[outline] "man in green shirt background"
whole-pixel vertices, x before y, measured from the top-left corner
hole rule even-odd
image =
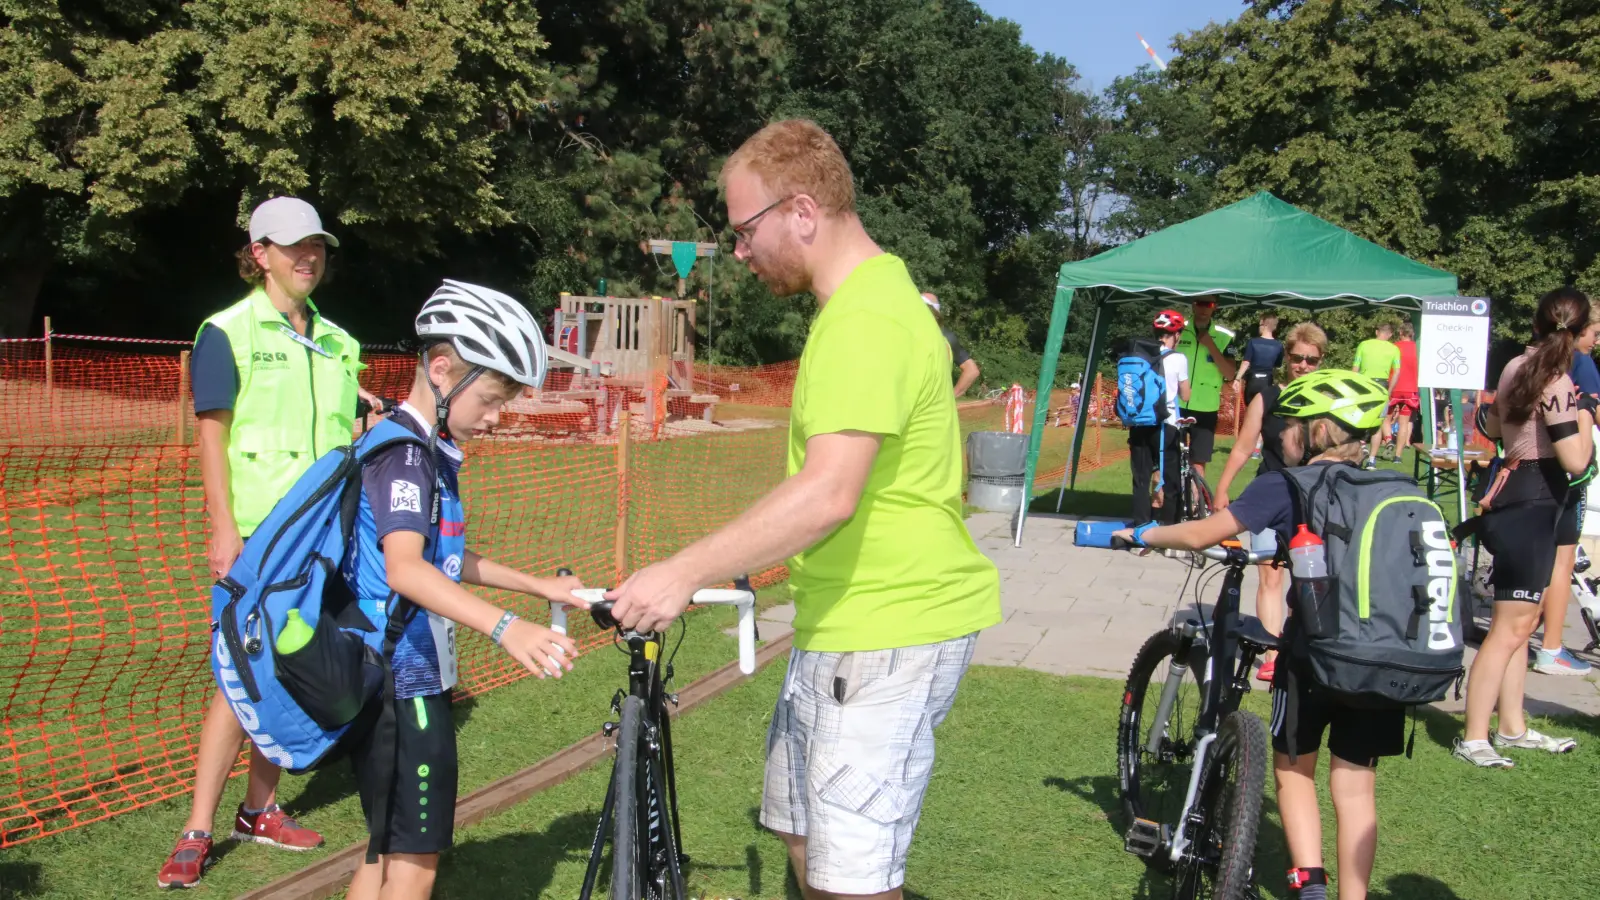
[[[1203,475],[1205,466],[1213,456],[1222,388],[1225,383],[1232,383],[1238,367],[1228,355],[1235,333],[1213,322],[1216,301],[1200,297],[1192,302],[1192,318],[1179,337],[1177,351],[1185,356],[1189,366],[1191,390],[1189,401],[1183,405],[1184,414],[1197,420],[1190,430],[1190,460],[1193,468]]]
[[[901,260],[880,250],[857,218],[852,175],[836,143],[813,122],[789,119],[763,128],[730,157],[721,173],[737,256],[779,297],[813,292],[819,307],[804,350],[794,391],[786,481],[727,526],[666,560],[638,571],[613,593],[615,615],[626,627],[659,631],[683,612],[693,591],[789,559],[796,610],[794,648],[769,733],[761,822],[782,837],[807,898],[849,896],[899,899],[909,847],[934,762],[933,730],[949,711],[980,630],[1001,621],[998,570],[977,550],[962,520],[962,458],[947,344]]]
[[[1398,372],[1401,360],[1399,348],[1392,342],[1393,326],[1386,322],[1376,325],[1374,338],[1363,341],[1357,348],[1352,369],[1362,375],[1377,381],[1386,389],[1390,386],[1391,380]]]
[[[1393,328],[1388,322],[1381,322],[1375,328],[1375,337],[1364,341],[1357,348],[1352,369],[1358,373],[1376,381],[1387,390],[1399,373],[1401,366],[1401,354],[1397,345],[1392,342]],[[1372,450],[1363,466],[1369,470],[1375,470],[1377,466],[1376,450],[1384,436],[1373,435]],[[1402,449],[1397,446],[1396,454]]]

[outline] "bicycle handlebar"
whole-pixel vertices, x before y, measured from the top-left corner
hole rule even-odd
[[[740,589],[706,589],[695,592],[691,600],[694,605],[731,605],[738,608],[739,669],[746,675],[754,674],[756,668],[755,645],[756,635],[754,609],[755,596],[753,591]],[[598,626],[605,629],[614,629],[619,625],[611,615],[613,602],[604,599],[605,588],[587,588],[574,591],[575,595],[588,602],[591,614]],[[567,635],[568,610],[574,605],[552,600],[551,630]]]
[[[1242,565],[1259,565],[1273,562],[1276,557],[1276,551],[1269,553],[1246,551],[1241,547],[1217,546],[1198,551],[1202,555],[1214,561]],[[1111,549],[1126,550],[1141,549],[1139,545],[1120,538],[1112,538]]]

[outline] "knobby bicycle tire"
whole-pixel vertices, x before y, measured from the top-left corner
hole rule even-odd
[[[644,700],[630,695],[623,700],[617,732],[617,748],[613,771],[614,789],[611,894],[612,900],[639,900],[643,895],[644,862],[641,853],[640,821],[640,772],[640,752],[644,713]]]
[[[1193,727],[1203,698],[1198,674],[1191,669],[1183,676],[1175,702],[1169,716],[1160,754],[1152,758],[1145,749],[1148,739],[1147,725],[1154,728],[1153,720],[1169,670],[1167,664],[1181,648],[1181,636],[1170,629],[1153,634],[1137,653],[1125,685],[1118,732],[1118,775],[1123,806],[1130,828],[1134,819],[1142,818],[1174,826],[1185,796],[1193,757]],[[1155,865],[1167,860],[1163,853],[1146,859]]]
[[[1266,778],[1268,743],[1265,726],[1257,716],[1245,711],[1234,711],[1224,719],[1207,758],[1198,786],[1196,806],[1201,815],[1191,826],[1190,843],[1174,880],[1173,900],[1245,900],[1256,895],[1253,879],[1253,861]]]

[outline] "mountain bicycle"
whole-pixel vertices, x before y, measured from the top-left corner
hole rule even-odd
[[[608,836],[611,847],[610,900],[685,900],[684,871],[690,860],[683,852],[668,703],[677,704],[677,695],[666,690],[674,678],[673,663],[683,633],[663,662],[666,635],[623,629],[611,614],[612,602],[603,599],[604,589],[584,589],[574,592],[590,604],[589,613],[598,627],[614,631],[629,657],[627,691],[618,690],[610,705],[618,721],[604,723],[601,733],[617,742],[613,767],[580,893],[581,900],[591,900],[604,858]],[[745,675],[754,674],[756,633],[753,590],[747,579],[738,579],[734,589],[699,590],[692,598],[695,605],[734,605],[738,610],[739,667]],[[568,605],[552,604],[552,630],[566,634]]]
[[[1248,552],[1231,540],[1199,554],[1224,565],[1225,574],[1211,622],[1207,623],[1203,606],[1196,604],[1197,617],[1156,633],[1139,649],[1125,685],[1118,731],[1117,754],[1121,799],[1131,824],[1125,835],[1125,849],[1172,875],[1174,900],[1209,897],[1225,900],[1259,897],[1253,878],[1253,859],[1268,764],[1269,743],[1266,728],[1257,715],[1238,709],[1257,657],[1278,645],[1256,617],[1239,614],[1241,586],[1247,567],[1273,561],[1275,554]]]

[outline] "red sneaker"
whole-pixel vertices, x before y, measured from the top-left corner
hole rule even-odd
[[[296,851],[314,850],[322,845],[324,839],[320,834],[301,825],[275,805],[253,816],[247,813],[242,805],[238,808],[232,840],[261,843]]]
[[[183,834],[158,874],[157,884],[161,888],[191,888],[198,884],[211,861],[212,837],[205,832],[191,831]]]
[[[1273,680],[1275,672],[1275,665],[1276,659],[1265,661],[1258,669],[1256,675],[1257,679],[1270,684]]]

